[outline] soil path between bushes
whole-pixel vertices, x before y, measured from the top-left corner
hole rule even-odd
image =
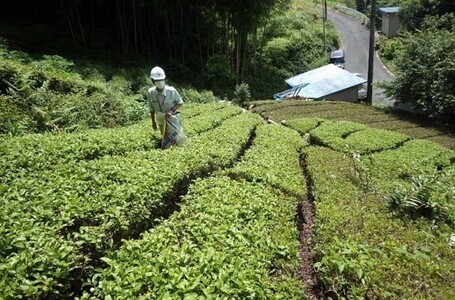
[[[316,213],[313,192],[313,182],[308,172],[306,158],[303,154],[300,159],[300,166],[306,179],[307,193],[306,199],[301,199],[303,200],[298,207],[298,212],[297,212],[299,219],[298,226],[300,247],[299,245],[300,264],[298,272],[300,280],[306,288],[306,292],[308,299],[313,300],[321,299],[321,295],[318,281],[315,275],[314,266],[313,268],[315,258],[313,250],[313,238],[314,233],[313,224],[314,218]]]

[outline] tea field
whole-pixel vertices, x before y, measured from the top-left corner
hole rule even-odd
[[[181,114],[188,141],[183,146],[165,150],[159,149],[160,135],[152,131],[149,119],[127,127],[85,130],[72,133],[32,134],[14,137],[3,136],[0,141],[0,299],[305,299],[317,298],[426,299],[455,299],[455,246],[449,242],[455,230],[455,164],[454,140],[447,128],[435,128],[432,124],[416,125],[413,120],[394,117],[393,113],[360,105],[335,102],[314,103],[259,101],[250,112],[225,102],[184,105]],[[309,237],[301,234],[305,223],[311,231]],[[267,124],[265,117],[284,122],[280,124]],[[308,219],[308,207],[314,207],[314,218]],[[303,253],[302,244],[311,245],[309,253]]]

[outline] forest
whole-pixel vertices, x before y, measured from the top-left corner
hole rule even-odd
[[[8,1],[1,6],[0,18],[4,24],[15,24],[9,28],[4,26],[2,36],[22,47],[43,52],[75,53],[79,57],[84,56],[97,57],[132,57],[136,60],[138,56],[146,58],[150,65],[159,64],[173,70],[174,77],[188,81],[192,84],[213,89],[221,95],[234,85],[262,74],[272,73],[272,76],[283,71],[296,72],[296,66],[275,66],[268,61],[264,54],[267,42],[276,37],[283,37],[285,31],[294,26],[292,22],[300,29],[307,26],[314,27],[314,23],[321,27],[317,13],[310,19],[298,18],[294,20],[285,19],[270,21],[273,15],[282,17],[291,4],[290,0],[244,1],[223,1],[139,0],[91,1]],[[310,49],[305,54],[291,53],[300,64],[298,68],[302,70],[308,65],[316,53]],[[306,46],[319,50],[319,57],[325,54],[322,41]],[[294,48],[301,50],[300,43],[296,42]],[[326,48],[335,46],[336,38]],[[313,28],[309,31],[321,31],[322,28]],[[276,22],[290,22],[286,26]],[[274,87],[284,85],[281,81]],[[287,43],[294,43],[295,37]],[[258,88],[254,91],[261,96]]]

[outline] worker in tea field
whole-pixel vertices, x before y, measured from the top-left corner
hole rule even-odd
[[[152,121],[152,126],[153,130],[157,130],[158,126],[163,136],[163,148],[167,148],[173,144],[179,144],[186,140],[186,136],[184,136],[178,109],[183,103],[182,98],[174,87],[166,85],[165,81],[166,77],[164,70],[156,65],[151,71],[150,76],[154,86],[149,89],[147,93],[147,101]]]

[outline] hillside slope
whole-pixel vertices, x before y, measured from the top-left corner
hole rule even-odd
[[[454,229],[455,217],[453,182],[455,178],[455,152],[430,141],[415,139],[401,133],[369,127],[360,123],[330,120],[320,117],[300,117],[287,121],[287,126],[265,124],[260,116],[226,103],[201,104],[182,107],[182,117],[189,139],[185,146],[165,151],[158,149],[160,135],[150,133],[147,121],[129,127],[52,135],[28,135],[2,140],[0,164],[1,222],[0,265],[3,272],[0,294],[2,298],[65,299],[79,297],[86,299],[113,298],[117,299],[203,297],[300,299],[317,297],[435,299],[454,297],[454,253],[448,242]],[[306,219],[307,204],[315,205],[311,240],[298,239]],[[310,106],[323,112],[330,106],[344,105],[338,102]],[[314,268],[312,278],[302,277],[302,268]],[[313,247],[310,255],[301,252],[304,243]]]

